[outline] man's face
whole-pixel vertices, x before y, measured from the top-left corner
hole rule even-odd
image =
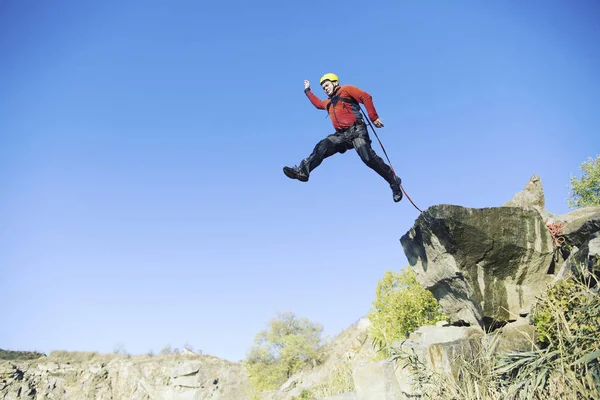
[[[335,87],[336,85],[337,87],[337,81],[335,86],[331,81],[324,81],[321,86],[328,96],[329,96],[332,94]]]

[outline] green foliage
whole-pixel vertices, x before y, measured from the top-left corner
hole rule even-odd
[[[462,355],[452,361],[456,372],[455,378],[443,376],[424,365],[415,356],[397,351],[396,360],[408,364],[415,375],[416,388],[433,400],[546,400],[581,399],[600,399],[600,343],[598,339],[600,332],[600,295],[594,287],[597,283],[592,276],[585,282],[575,275],[572,279],[559,281],[548,290],[535,306],[532,315],[540,341],[533,351],[504,353],[496,350],[496,339],[483,341],[481,348],[465,359]]]
[[[352,366],[349,360],[340,359],[338,358],[328,367],[326,380],[320,384],[312,388],[310,394],[316,399],[322,399],[330,396],[334,396],[343,393],[355,391],[355,387],[352,372]],[[308,399],[312,399],[309,396]]]
[[[37,352],[25,351],[15,351],[0,349],[0,360],[34,360],[45,356],[45,354]]]
[[[532,322],[536,325],[537,339],[541,347],[531,352],[510,354],[498,363],[496,370],[501,386],[507,388],[507,393],[515,393],[511,398],[526,399],[569,398],[600,398],[600,344],[598,340],[600,333],[600,295],[594,287],[597,283],[592,276],[583,281],[576,275],[570,279],[559,281],[549,288],[546,294],[538,301],[532,313]],[[551,393],[556,397],[548,397]]]
[[[268,329],[258,333],[255,338],[255,344],[251,349],[244,363],[249,373],[252,388],[256,391],[261,391],[276,388],[286,381],[290,376],[304,368],[321,362],[323,355],[321,349],[323,327],[304,318],[298,318],[292,313],[280,313],[270,321]]]
[[[570,196],[567,200],[568,206],[572,208],[577,208],[591,206],[600,206],[600,156],[597,156],[595,160],[588,158],[588,160],[581,164],[580,169],[583,171],[581,179],[571,176],[570,181],[570,187],[571,191]]]
[[[534,307],[532,318],[538,332],[539,345],[529,352],[497,352],[497,336],[483,342],[469,357],[459,353],[452,361],[455,376],[442,375],[421,362],[416,355],[404,352],[400,349],[393,349],[393,357],[402,368],[409,367],[413,376],[413,389],[432,400],[552,400],[577,399],[600,399],[600,302],[600,295],[597,290],[597,283],[592,276],[583,281],[576,276],[571,279],[559,281],[549,289]]]
[[[304,389],[300,394],[300,395],[292,397],[291,400],[315,400],[317,399],[313,393],[311,391]]]
[[[374,342],[381,351],[381,357],[387,357],[391,355],[389,349],[394,342],[405,339],[408,333],[424,325],[432,324],[445,319],[446,315],[439,310],[439,304],[432,294],[417,282],[415,274],[409,267],[400,273],[393,273],[387,270],[384,276],[379,282],[376,291],[376,297],[368,317],[372,323],[371,332]]]
[[[555,347],[568,344],[572,339],[576,341],[570,344],[577,347],[589,347],[594,345],[600,332],[600,296],[596,289],[589,289],[597,285],[594,275],[590,275],[586,280],[580,282],[581,276],[574,276],[570,279],[558,281],[548,289],[544,297],[539,300],[532,313],[532,322],[536,325],[537,340],[544,347],[550,346]]]

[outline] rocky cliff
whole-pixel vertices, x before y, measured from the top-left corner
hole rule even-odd
[[[421,284],[433,293],[450,319],[435,326],[422,327],[397,346],[420,365],[450,377],[457,375],[455,361],[459,357],[469,360],[493,335],[496,351],[525,351],[533,348],[535,327],[529,322],[529,315],[536,300],[551,282],[572,274],[594,274],[600,265],[600,207],[583,208],[561,216],[547,212],[540,179],[535,175],[522,191],[501,207],[475,209],[452,205],[435,205],[424,211],[401,239],[402,247]],[[104,356],[93,353],[56,353],[33,360],[0,361],[0,400],[27,399],[129,399],[133,400],[160,399],[184,400],[201,399],[240,400],[250,399],[247,373],[242,365],[207,356],[186,355],[172,356]],[[416,377],[409,364],[400,366],[391,360],[373,362],[374,352],[368,336],[369,320],[362,319],[328,343],[328,357],[324,364],[292,376],[279,390],[263,393],[264,400],[301,399],[306,389],[319,399],[338,400],[374,400],[426,398],[426,393],[415,387]]]
[[[202,399],[241,400],[248,398],[247,393],[248,383],[245,369],[240,363],[233,363],[209,356],[180,355],[164,356],[143,356],[101,355],[94,353],[76,353],[56,352],[47,357],[42,357],[35,360],[17,360],[0,362],[0,399],[5,400],[28,399],[77,399],[116,400],[120,399],[141,400],[198,400]]]

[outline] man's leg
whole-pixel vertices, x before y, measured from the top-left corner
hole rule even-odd
[[[292,179],[297,179],[304,182],[308,181],[310,172],[320,165],[324,159],[338,153],[342,153],[346,151],[347,147],[343,140],[337,134],[333,134],[328,136],[317,144],[310,155],[307,158],[303,159],[298,167],[284,167],[283,170],[286,176]]]
[[[353,145],[361,159],[364,163],[376,172],[388,182],[393,192],[393,198],[395,202],[399,202],[402,198],[402,191],[400,186],[401,180],[396,175],[392,168],[385,163],[382,158],[377,155],[371,146],[371,141],[365,129],[360,129],[359,137],[353,140]]]
[[[372,148],[370,142],[361,137],[353,140],[353,143],[356,150],[362,161],[382,177],[390,184],[396,183],[394,182],[396,177],[390,166],[385,163],[382,158],[378,156]]]

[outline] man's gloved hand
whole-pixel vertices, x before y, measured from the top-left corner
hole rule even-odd
[[[304,80],[304,84],[305,90],[308,89],[310,89],[310,82],[308,80]]]
[[[373,124],[378,128],[380,128],[384,127],[384,124],[378,119],[374,121],[373,120]]]

